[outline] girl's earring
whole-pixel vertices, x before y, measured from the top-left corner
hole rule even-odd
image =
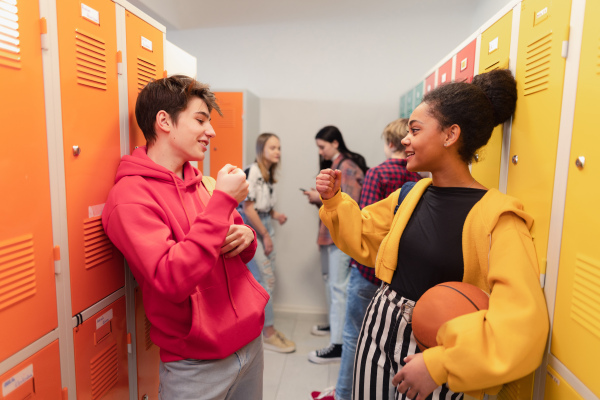
[[[448,143],[444,143],[444,147],[447,147],[448,145]]]

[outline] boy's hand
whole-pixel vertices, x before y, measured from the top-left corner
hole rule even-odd
[[[226,258],[231,258],[236,256],[248,247],[254,239],[254,234],[250,228],[244,225],[231,225],[225,240],[221,248],[221,254],[224,254]]]
[[[340,190],[341,184],[341,170],[323,169],[319,174],[316,179],[316,188],[320,195],[322,199],[327,200],[331,198]]]
[[[419,400],[425,400],[438,386],[429,373],[425,364],[422,353],[418,353],[405,358],[406,364],[392,380],[392,384],[396,387],[397,391],[402,394],[406,394],[408,399]]]
[[[322,204],[321,197],[320,199],[319,192],[315,189],[313,187],[313,189],[302,192],[308,197],[309,203],[316,205],[320,207]]]
[[[246,179],[245,173],[240,169],[227,163],[218,173],[216,183],[215,190],[219,190],[224,192],[236,199],[238,203],[244,200],[248,193],[248,189],[249,185]]]

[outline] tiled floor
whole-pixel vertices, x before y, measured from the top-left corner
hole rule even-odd
[[[310,331],[313,325],[326,323],[326,316],[310,314],[296,314],[276,312],[275,319],[275,327],[289,338],[295,341],[297,347],[296,352],[288,354],[281,354],[270,351],[265,351],[264,382],[264,400],[309,400],[311,391],[324,389],[335,385],[339,369],[339,363],[326,365],[320,365],[309,362],[307,357],[309,352],[329,345],[329,336],[320,337],[311,335]]]

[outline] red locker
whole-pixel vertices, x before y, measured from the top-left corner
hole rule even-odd
[[[426,94],[431,91],[436,87],[435,74],[435,72],[434,72],[426,78],[425,83],[424,93]]]
[[[0,324],[0,362],[57,327],[57,316],[48,159],[42,65],[40,19],[38,2],[17,1],[14,5],[4,3],[2,18],[2,39],[0,43],[0,113],[3,123],[3,144],[0,148],[0,191],[3,195],[0,210]]]
[[[60,358],[58,341],[55,341],[50,344],[5,373],[0,376],[0,383],[1,387],[0,400],[61,399],[61,391]]]
[[[113,303],[88,319],[80,325],[73,329],[74,340],[75,368],[77,395],[78,399],[129,399],[128,374],[128,362],[125,297],[121,297]]]
[[[450,59],[441,66],[438,70],[438,74],[436,83],[436,87],[440,86],[441,84],[448,83],[452,81],[452,59]]]
[[[474,75],[474,66],[476,50],[476,40],[474,40],[457,53],[456,59],[455,76],[455,82],[461,82],[463,81],[468,83],[472,82]]]
[[[72,314],[77,314],[124,285],[124,264],[122,255],[116,250],[104,232],[101,222],[101,212],[108,193],[113,185],[116,171],[120,158],[120,138],[117,73],[116,24],[116,6],[111,0],[87,0],[84,4],[77,0],[61,0],[57,5],[63,132],[65,176],[72,303]]]

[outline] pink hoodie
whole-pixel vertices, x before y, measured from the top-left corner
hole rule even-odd
[[[161,360],[165,362],[187,359],[222,359],[232,354],[259,336],[264,325],[264,308],[269,296],[250,274],[245,263],[251,260],[256,250],[256,240],[238,256],[226,260],[220,253],[220,249],[232,224],[244,224],[236,209],[237,201],[224,192],[215,190],[211,198],[204,186],[201,173],[187,162],[184,166],[184,182],[170,171],[148,158],[145,147],[140,147],[130,155],[122,158],[113,187],[104,208],[102,218],[104,228],[109,238],[123,254],[142,291],[145,310],[151,324],[150,337],[160,349]]]

